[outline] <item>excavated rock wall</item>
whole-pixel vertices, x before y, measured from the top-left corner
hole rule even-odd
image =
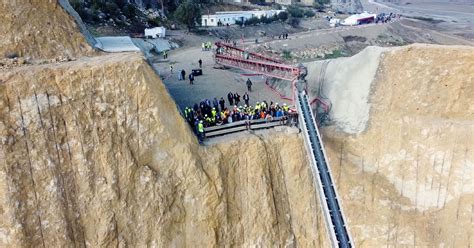
[[[300,135],[276,132],[269,136],[250,135],[207,147],[200,147],[158,77],[148,64],[137,54],[114,54],[64,63],[21,67],[0,73],[0,161],[0,247],[27,247],[86,246],[100,247],[117,246],[141,247],[145,246],[176,247],[254,246],[325,247],[329,246]]]
[[[61,6],[58,0],[10,0],[0,2],[0,37],[0,58],[17,56],[22,57],[27,57],[31,59],[50,59],[60,57],[75,57],[94,54],[94,50],[83,35],[76,20],[65,11]]]
[[[472,99],[474,95],[474,49],[470,47],[416,45],[384,52],[372,87],[370,116],[366,130],[358,134],[348,135],[333,127],[324,129],[324,140],[332,168],[335,175],[339,194],[343,197],[344,208],[353,237],[359,247],[402,246],[433,247],[445,246],[450,247],[468,247],[473,245],[474,223],[474,105]]]

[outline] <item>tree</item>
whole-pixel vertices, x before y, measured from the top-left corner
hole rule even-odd
[[[298,28],[300,24],[300,18],[292,17],[288,20],[288,24],[289,24],[294,28]]]
[[[137,8],[132,4],[126,4],[122,11],[125,16],[131,20],[135,20],[138,11]]]
[[[186,0],[186,2],[185,2],[178,7],[174,13],[176,18],[181,22],[186,25],[189,31],[194,28],[196,24],[200,22],[201,13],[201,9],[199,5],[192,0]]]
[[[281,12],[278,14],[278,18],[282,21],[284,22],[285,21],[288,19],[288,13],[286,12]]]
[[[330,3],[330,0],[315,0],[313,4],[313,7],[318,10],[321,10],[325,7],[323,6]]]
[[[260,23],[260,19],[256,17],[252,17],[250,18],[245,20],[245,25],[248,26],[255,25],[259,23]]]
[[[314,17],[315,15],[315,13],[311,10],[307,9],[309,10],[305,10],[304,13],[304,15],[307,17]]]
[[[292,17],[301,18],[304,16],[304,12],[303,9],[299,8],[298,6],[290,5],[289,7],[288,5],[287,11]]]

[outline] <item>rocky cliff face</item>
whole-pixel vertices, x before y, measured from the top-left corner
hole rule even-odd
[[[1,18],[0,33],[0,58],[17,56],[22,57],[49,59],[63,56],[74,57],[93,54],[94,51],[80,31],[79,26],[74,18],[68,15],[57,0],[52,1],[36,0],[14,0],[0,2],[0,14]]]
[[[300,137],[295,134],[276,133],[270,136],[249,135],[209,147],[201,147],[177,111],[174,103],[154,71],[136,54],[120,54],[81,59],[67,63],[22,67],[0,73],[0,134],[2,145],[0,151],[1,170],[0,177],[0,246],[115,246],[206,247],[231,245],[242,246],[327,246],[324,226],[318,213],[319,209]]]
[[[456,247],[467,247],[473,245],[474,226],[473,222],[474,210],[474,106],[472,100],[474,93],[474,49],[470,47],[456,47],[417,45],[399,49],[393,49],[382,54],[376,77],[372,85],[370,118],[366,130],[358,134],[345,135],[334,128],[325,128],[325,143],[333,171],[336,175],[339,194],[343,197],[344,207],[354,239],[359,247],[404,246],[435,247],[441,246]],[[354,85],[354,90],[360,88]]]

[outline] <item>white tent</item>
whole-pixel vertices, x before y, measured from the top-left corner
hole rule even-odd
[[[145,37],[146,37],[159,38],[157,37],[163,38],[165,37],[166,29],[167,28],[161,27],[154,27],[156,28],[146,29],[145,28],[144,34],[145,32]]]

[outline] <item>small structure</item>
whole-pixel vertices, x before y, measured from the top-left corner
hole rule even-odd
[[[341,20],[336,18],[331,18],[329,21],[331,27],[336,27],[340,25]]]
[[[362,12],[364,13],[349,16],[341,22],[340,23],[341,25],[348,26],[361,25],[359,24],[371,23],[376,21],[377,15],[375,14],[370,13],[366,12]]]
[[[166,28],[162,27],[154,27],[156,28],[145,29],[144,33],[146,38],[165,38]]]
[[[216,26],[235,25],[236,21],[243,22],[253,17],[260,18],[264,16],[269,17],[276,15],[285,10],[256,10],[252,11],[231,11],[217,12],[212,15],[201,15],[201,26]]]

